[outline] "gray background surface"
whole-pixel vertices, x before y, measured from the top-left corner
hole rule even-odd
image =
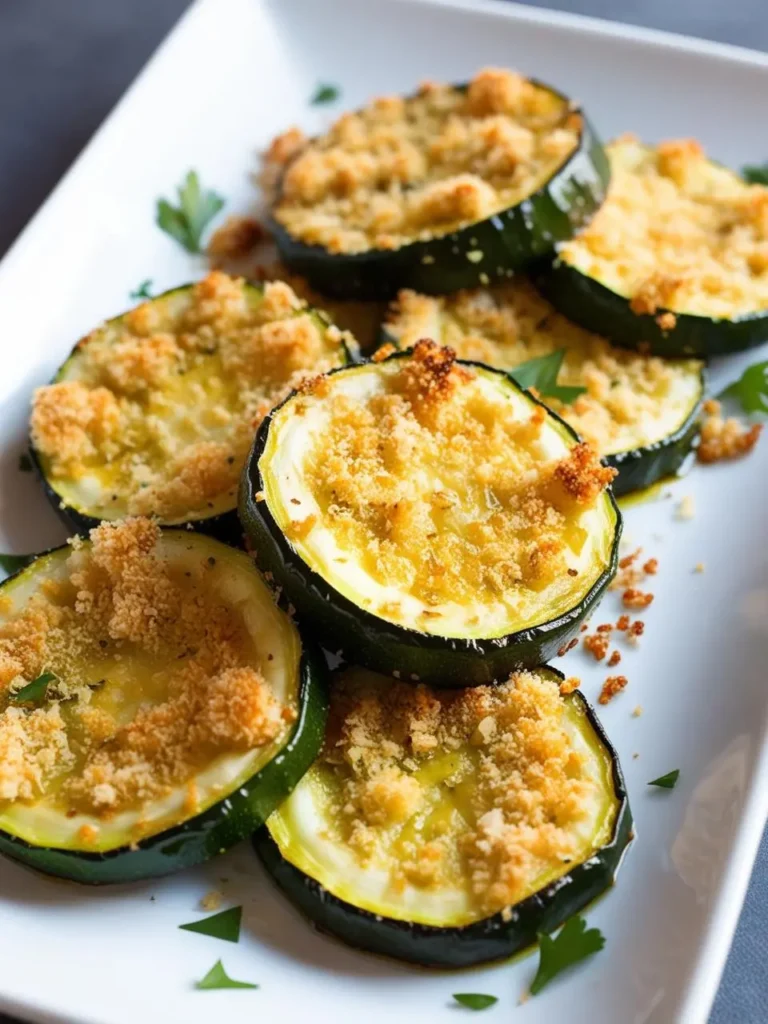
[[[185,8],[189,0],[0,0],[0,254],[4,253]],[[532,5],[583,13],[768,50],[768,0],[558,0],[533,0]],[[709,1024],[763,1024],[768,1021],[768,835],[763,842],[735,939]],[[0,1014],[0,1024],[10,1023]]]

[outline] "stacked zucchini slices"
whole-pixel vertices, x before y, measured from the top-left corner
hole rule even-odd
[[[753,344],[768,313],[768,190],[748,186],[687,142],[648,147],[626,138],[603,149],[583,113],[549,85],[489,68],[461,86],[427,84],[412,96],[380,98],[306,143],[290,132],[270,150],[275,238],[285,266],[332,299],[391,299],[380,352],[361,362],[355,340],[279,281],[259,287],[217,272],[109,321],[79,343],[54,380],[34,395],[31,449],[48,494],[69,523],[89,534],[41,557],[2,584],[0,612],[0,852],[44,871],[88,883],[156,876],[204,860],[249,834],[274,880],[317,927],[361,948],[428,965],[461,966],[512,955],[608,890],[633,833],[619,761],[584,696],[546,664],[581,629],[616,571],[622,520],[613,495],[647,487],[679,469],[695,443],[707,355]],[[554,358],[560,378],[525,390],[514,377]],[[312,635],[343,660],[333,679]],[[243,530],[250,556],[235,547]]]

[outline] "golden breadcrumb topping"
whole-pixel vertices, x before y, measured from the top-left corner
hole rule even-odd
[[[596,778],[589,772],[586,756],[575,749],[566,721],[566,706],[556,680],[533,672],[519,672],[501,684],[461,690],[439,690],[399,683],[356,668],[342,673],[333,690],[329,726],[320,766],[334,781],[336,838],[349,846],[364,865],[389,867],[395,889],[409,884],[428,889],[459,880],[469,893],[480,917],[494,913],[527,895],[542,874],[578,855],[583,841],[574,835],[574,824],[584,820],[596,791]],[[566,694],[579,683],[574,679],[563,685]]]
[[[593,507],[616,472],[602,465],[588,444],[576,444],[565,456],[543,456],[542,432],[548,414],[540,405],[521,415],[520,407],[494,388],[484,387],[476,372],[456,362],[451,350],[422,340],[408,357],[395,359],[374,392],[361,397],[335,386],[321,400],[328,405],[322,433],[315,433],[304,466],[305,479],[322,514],[323,526],[331,531],[341,549],[354,551],[364,570],[376,580],[418,598],[430,608],[422,612],[426,631],[439,631],[441,602],[512,603],[526,593],[542,591],[551,584],[572,586],[579,571],[566,572],[586,540],[586,530],[578,525],[582,512]],[[297,507],[293,527],[304,537],[314,526]],[[397,617],[387,606],[379,614]]]
[[[606,705],[619,693],[628,685],[628,678],[622,675],[607,677],[603,685],[599,698],[600,705]]]
[[[311,313],[289,286],[279,281],[266,284],[262,293],[216,270],[194,286],[145,303],[86,336],[56,382],[35,391],[30,432],[49,476],[63,498],[109,520],[124,514],[153,514],[169,522],[213,514],[234,506],[238,479],[255,431],[265,414],[308,374],[326,370],[343,362],[341,332]]]
[[[0,627],[0,800],[32,801],[49,792],[68,810],[107,816],[167,795],[219,755],[252,750],[276,739],[293,713],[276,700],[258,667],[266,652],[256,651],[241,608],[227,601],[210,581],[216,558],[176,565],[160,556],[160,530],[154,521],[136,518],[102,525],[90,532],[91,544],[73,543],[64,577],[38,589],[17,613],[6,616]],[[41,707],[15,704],[12,695],[45,671],[54,674]]]
[[[706,415],[702,424],[700,444],[697,450],[697,457],[700,462],[707,463],[738,458],[748,454],[756,445],[763,428],[762,424],[746,424],[734,417],[722,417],[721,406],[717,400],[711,399],[705,403]]]
[[[434,298],[404,289],[390,308],[386,329],[406,349],[427,335],[452,348],[460,359],[477,361],[505,370],[559,350],[566,352],[558,376],[559,385],[584,387],[587,391],[568,404],[546,394],[542,399],[604,456],[661,440],[683,423],[695,405],[701,389],[697,379],[702,364],[695,360],[668,361],[613,347],[605,338],[581,328],[557,313],[524,277],[503,285]]]
[[[674,330],[675,321],[664,316],[663,310],[729,319],[768,308],[768,187],[749,184],[729,170],[708,160],[700,143],[690,139],[666,141],[655,147],[643,145],[633,136],[627,134],[606,147],[613,171],[607,199],[588,227],[579,236],[561,247],[562,259],[631,301],[631,307],[637,314],[662,314],[661,329]]]
[[[480,71],[465,89],[428,82],[412,97],[384,96],[359,111],[345,113],[326,134],[307,143],[295,129],[276,139],[266,155],[262,179],[269,193],[282,170],[279,195],[273,216],[295,237],[337,253],[361,252],[372,248],[395,249],[411,241],[442,235],[517,204],[543,184],[576,148],[583,123],[564,98],[514,72],[490,68]]]

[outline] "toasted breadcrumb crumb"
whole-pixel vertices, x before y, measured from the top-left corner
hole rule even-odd
[[[630,624],[630,616],[626,614],[622,614],[618,619],[616,625],[616,629],[620,631],[625,631],[629,628]]]
[[[694,568],[694,572],[699,574],[705,572],[705,563],[701,562],[697,562]]]
[[[201,908],[208,912],[213,912],[219,910],[223,901],[223,895],[219,890],[212,889],[203,896],[200,901]]]
[[[607,663],[608,667],[612,668],[619,664],[621,660],[621,654],[618,650],[614,650],[611,655]]]
[[[576,647],[579,642],[579,637],[574,637],[562,646],[558,651],[558,656],[562,657],[569,651]]]
[[[640,717],[643,713],[643,707],[640,705],[636,705],[632,712],[632,717]]]
[[[579,677],[567,677],[560,685],[560,693],[564,696],[573,692],[580,686],[581,681]]]
[[[724,418],[720,415],[719,403],[715,403],[719,408],[705,418],[702,425],[699,445],[697,449],[697,460],[703,463],[708,463],[739,458],[751,452],[757,443],[763,428],[763,424],[754,424],[748,425],[733,417]]]
[[[596,661],[600,661],[604,659],[608,651],[610,644],[610,637],[604,633],[596,633],[585,636],[583,640],[583,647],[592,654]]]
[[[695,517],[696,511],[694,498],[690,495],[686,495],[681,499],[676,508],[676,518],[680,520],[691,520]]]
[[[606,705],[619,693],[627,686],[628,680],[626,676],[621,675],[617,676],[612,676],[607,678],[604,683],[599,698],[600,705]]]
[[[644,592],[636,588],[627,588],[622,595],[622,602],[626,608],[646,608],[651,604],[654,598],[654,594]]]

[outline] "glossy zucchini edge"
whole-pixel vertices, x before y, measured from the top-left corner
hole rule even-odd
[[[461,687],[486,684],[507,676],[511,671],[541,666],[555,657],[560,648],[578,633],[581,624],[597,605],[617,569],[623,519],[610,488],[605,494],[616,520],[610,562],[588,592],[572,610],[550,621],[501,637],[489,639],[445,638],[387,622],[344,597],[296,553],[270,512],[266,501],[256,501],[255,494],[266,491],[259,466],[274,414],[296,395],[294,391],[264,419],[259,429],[241,479],[239,501],[240,520],[250,550],[260,570],[284,590],[302,618],[318,631],[324,646],[340,650],[348,661],[391,676],[396,669],[404,680],[410,678],[435,685]],[[517,385],[508,374],[477,362],[459,361],[463,365],[502,375],[511,387],[524,394],[532,404],[541,405],[575,441],[579,441],[575,432],[543,403]],[[406,352],[395,352],[383,362],[405,357]],[[329,376],[342,371],[343,367],[330,371]]]
[[[163,876],[206,861],[246,838],[264,823],[271,812],[290,794],[316,758],[324,741],[328,707],[328,668],[322,651],[301,632],[302,653],[299,666],[298,716],[289,737],[273,759],[243,784],[204,811],[177,825],[130,845],[99,853],[38,846],[0,829],[0,855],[46,874],[86,884],[97,885],[130,882]],[[9,582],[30,567],[26,566],[0,582],[0,591]],[[38,557],[44,557],[62,549],[53,548]]]
[[[615,345],[669,358],[710,357],[735,353],[759,345],[768,339],[768,311],[744,315],[731,319],[710,317],[660,308],[653,314],[636,314],[630,307],[629,300],[559,258],[547,266],[538,265],[534,275],[535,285],[558,311],[574,322],[609,339]],[[657,320],[666,313],[671,313],[676,319],[675,327],[666,331]]]
[[[66,526],[79,534],[84,535],[104,521],[99,517],[94,517],[65,502],[46,474],[42,461],[30,436],[28,440],[28,454],[48,500],[56,513]],[[232,546],[242,548],[242,532],[235,503],[231,509],[206,517],[164,524],[170,528],[183,529],[202,533]],[[69,354],[59,367],[49,383],[57,383],[65,369],[75,357],[90,335],[86,335],[75,343]],[[362,359],[358,344],[350,345],[343,339],[341,346],[345,361],[343,365],[352,365]],[[150,302],[163,299],[192,287],[198,282],[188,282],[151,297]],[[332,319],[322,310],[311,306],[308,310],[321,319],[327,327],[332,325]],[[105,321],[97,330],[122,319],[131,310],[127,310]],[[248,281],[244,283],[248,289],[263,290],[263,285]]]
[[[384,917],[359,908],[339,898],[283,857],[266,824],[252,837],[256,853],[272,879],[285,895],[309,920],[313,927],[357,949],[403,960],[426,967],[459,968],[510,957],[533,945],[539,932],[550,933],[610,888],[634,835],[633,821],[622,771],[616,750],[608,739],[592,707],[580,691],[575,691],[590,724],[611,760],[613,787],[618,806],[613,833],[609,841],[587,860],[511,908],[512,914],[500,913],[462,927],[436,927]]]
[[[332,254],[322,246],[305,243],[295,238],[272,216],[269,224],[282,261],[294,272],[306,278],[316,290],[336,298],[391,299],[400,288],[410,288],[428,294],[442,294],[496,282],[552,251],[557,243],[567,241],[590,221],[606,197],[611,170],[601,142],[582,109],[573,106],[572,111],[581,115],[582,127],[578,146],[542,186],[513,206],[453,232],[406,244],[395,250],[373,249],[351,254]],[[565,100],[561,92],[532,78],[531,82]],[[466,257],[470,251],[483,253],[477,263]],[[467,89],[465,82],[455,88]]]

